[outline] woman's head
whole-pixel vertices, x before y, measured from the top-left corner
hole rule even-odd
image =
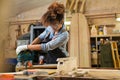
[[[52,25],[61,24],[64,22],[64,16],[65,8],[63,4],[56,2],[55,2],[49,6],[47,12],[42,16],[41,20],[43,25],[46,26]]]

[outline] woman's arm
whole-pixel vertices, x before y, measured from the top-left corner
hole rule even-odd
[[[28,50],[41,50],[41,46],[40,43],[44,38],[46,34],[46,29],[44,32],[40,34],[37,38],[36,37],[30,45],[24,45],[18,46],[16,50],[16,54],[18,54],[22,51],[30,49]]]
[[[40,38],[38,37],[36,38],[35,38],[31,44],[29,45],[31,45],[35,44],[40,43]]]
[[[67,43],[68,39],[69,39],[69,35],[67,31],[63,33],[54,39],[53,39],[50,41],[46,43],[42,43],[40,44],[41,48],[40,46],[41,50],[46,51],[52,50],[58,47],[59,47],[65,43]]]
[[[27,48],[30,50],[41,50],[41,45],[39,44],[35,44],[33,45],[27,45]]]
[[[22,45],[17,47],[16,52],[17,56],[21,51],[28,50],[41,50],[41,45],[39,44],[36,44],[32,45]]]
[[[47,33],[47,27],[38,37],[34,39],[30,45],[37,44],[39,44],[45,37]],[[48,29],[49,31],[49,28]]]

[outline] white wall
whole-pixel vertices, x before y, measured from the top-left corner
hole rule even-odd
[[[9,20],[16,21],[18,20],[18,21],[31,20],[40,20],[41,16],[46,12],[48,7],[51,3],[47,4],[43,6],[37,8],[24,12],[23,12],[12,18]],[[55,0],[58,1],[65,4],[65,0]]]
[[[108,12],[106,13],[111,12],[116,13],[120,12],[120,0],[86,0],[86,2],[85,9],[86,13],[92,13],[90,14],[99,13],[105,13]]]

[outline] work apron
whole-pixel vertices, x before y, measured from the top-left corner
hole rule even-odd
[[[63,53],[61,49],[57,48],[55,48],[55,49],[47,51],[48,52],[44,52],[46,53],[45,58],[46,65],[47,64],[56,64],[57,62],[57,58],[62,58],[66,57],[65,53]],[[52,40],[51,38],[50,40],[50,33],[48,33],[42,42],[42,43],[46,43]]]
[[[48,51],[46,55],[45,62],[46,60],[46,64],[56,64],[57,62],[57,58],[62,58],[67,56],[58,48],[56,48],[56,49]]]

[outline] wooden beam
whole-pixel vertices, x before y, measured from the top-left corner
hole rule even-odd
[[[80,12],[83,13],[84,12],[84,8],[86,0],[82,0],[81,9],[80,7]]]
[[[75,12],[78,12],[78,6],[79,0],[76,0],[74,8]]]
[[[98,13],[96,14],[83,14],[87,17],[94,16],[104,16],[107,15],[105,16],[110,15],[114,15],[114,17],[116,13]]]
[[[9,25],[17,25],[20,24],[18,25],[23,24],[29,24],[33,23],[40,22],[40,20],[26,20],[22,21],[13,21],[9,22]]]
[[[70,5],[69,10],[72,11],[74,7],[75,3],[76,0],[72,0],[71,4]]]

